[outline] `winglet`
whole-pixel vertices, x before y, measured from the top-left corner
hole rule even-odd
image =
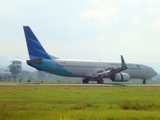
[[[122,68],[124,69],[128,69],[127,65],[126,64],[122,55],[121,56],[121,60]]]

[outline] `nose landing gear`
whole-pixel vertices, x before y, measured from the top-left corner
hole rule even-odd
[[[146,80],[144,78],[143,80],[143,84],[146,84]]]

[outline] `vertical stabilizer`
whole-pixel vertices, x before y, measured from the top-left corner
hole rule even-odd
[[[23,26],[26,40],[27,45],[28,49],[28,51],[30,59],[35,59],[41,57],[47,59],[51,59],[47,52],[45,50],[42,46],[41,44],[36,37],[32,31],[29,26]]]

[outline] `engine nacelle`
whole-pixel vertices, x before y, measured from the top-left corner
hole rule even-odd
[[[111,76],[110,79],[115,82],[126,82],[130,80],[130,75],[126,73],[118,73],[116,74]]]

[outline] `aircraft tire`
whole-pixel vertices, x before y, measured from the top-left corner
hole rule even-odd
[[[85,84],[89,83],[89,80],[88,79],[84,79],[81,81]]]
[[[101,80],[97,80],[98,85],[99,84],[103,84],[104,82],[104,80],[102,78]]]
[[[146,80],[144,78],[143,83],[144,84],[146,84]]]

